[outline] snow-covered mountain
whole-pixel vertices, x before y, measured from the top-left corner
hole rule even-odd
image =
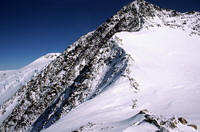
[[[60,53],[48,53],[50,54],[46,54],[46,55],[39,58],[30,64],[22,68],[17,70],[1,71],[0,72],[0,105],[6,100],[10,98],[17,90],[28,82],[31,78],[37,74],[47,65],[53,60],[57,58],[56,57],[60,55]]]
[[[14,95],[1,105],[0,110],[0,114],[4,119],[0,126],[0,130],[5,131],[41,131],[90,132],[130,132],[134,131],[141,132],[194,132],[200,124],[200,108],[199,104],[200,86],[199,62],[200,58],[200,12],[181,13],[171,10],[163,9],[142,0],[136,0],[123,8],[94,31],[83,36],[68,48],[30,81],[25,85],[19,88]]]
[[[7,100],[13,96],[19,89],[29,81],[32,80],[30,79],[40,73],[41,70],[45,68],[45,66],[46,66],[57,57],[61,54],[59,53],[49,53],[39,58],[30,64],[24,67],[17,70],[0,71],[0,105],[1,105]],[[4,117],[2,116],[0,116],[0,123],[2,123]]]

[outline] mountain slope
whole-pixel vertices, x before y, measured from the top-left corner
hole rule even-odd
[[[140,110],[147,109],[152,112],[162,116],[157,118],[165,120],[175,117],[185,117],[189,123],[200,124],[199,100],[200,91],[199,87],[200,85],[199,81],[200,77],[198,60],[200,60],[199,46],[200,37],[195,35],[191,36],[186,32],[179,29],[170,28],[166,26],[147,29],[136,32],[123,32],[115,34],[116,39],[120,40],[119,44],[134,60],[133,64],[128,66],[128,69],[133,72],[128,76],[132,76],[139,84],[137,94],[135,91],[129,84],[129,79],[124,77],[123,75],[112,85],[100,95],[93,99],[82,104],[45,131],[65,131],[70,132],[74,130],[78,130],[82,132],[97,132],[101,131],[106,132],[120,132],[137,131],[141,132],[143,131],[147,132],[160,130],[156,126],[145,123],[141,125],[138,125],[144,117],[138,114]],[[196,131],[192,128],[186,127],[186,125],[179,123],[175,129],[168,128],[170,132],[181,132],[179,131],[189,132]]]
[[[199,42],[199,12],[189,13],[179,13],[175,11],[165,10],[141,0],[137,0],[124,7],[115,15],[109,19],[96,30],[82,37],[71,46],[65,50],[62,54],[46,67],[43,71],[15,93],[16,94],[0,107],[0,111],[6,111],[6,107],[16,101],[16,105],[14,106],[11,114],[1,124],[0,129],[6,131],[38,131],[48,128],[53,131],[57,130],[70,131],[78,129],[81,131],[104,131],[128,131],[134,129],[140,129],[149,130],[147,128],[154,130],[165,131],[176,131],[189,130],[193,131],[192,128],[182,124],[176,118],[168,120],[148,112],[138,112],[144,108],[147,108],[157,114],[162,114],[168,116],[172,116],[158,112],[167,106],[169,107],[172,101],[165,98],[156,98],[163,99],[164,102],[155,102],[156,103],[164,103],[163,107],[158,107],[150,104],[154,102],[151,98],[152,93],[159,93],[158,96],[163,94],[166,89],[168,90],[169,84],[180,80],[179,76],[174,76],[173,72],[178,72],[182,73],[185,69],[181,67],[169,68],[170,70],[162,73],[166,76],[168,80],[160,79],[159,76],[162,72],[166,64],[171,63],[177,64],[176,60],[179,60],[180,55],[173,60],[160,53],[167,48],[164,46],[170,42],[170,46],[176,46],[169,54],[176,54],[172,52],[180,48],[179,42],[180,36],[177,41],[167,41],[167,39],[174,39],[171,35],[176,36],[179,32],[185,38],[183,46],[187,46],[185,42],[194,43],[190,52],[194,52],[193,58],[197,53],[192,50],[198,47],[197,42]],[[193,59],[190,64],[194,64],[194,72],[198,67]],[[175,124],[178,130],[174,130],[169,124]],[[157,65],[161,59],[164,64]],[[179,83],[175,83],[172,87],[177,87]],[[180,62],[185,64],[189,59]],[[123,33],[122,31],[134,32],[132,33]],[[157,89],[163,86],[163,91]],[[171,107],[173,113],[176,107]],[[157,35],[161,35],[157,41]],[[149,101],[150,105],[144,105]],[[188,40],[190,34],[192,39]],[[69,126],[63,127],[65,123]],[[59,119],[58,123],[52,126]],[[156,69],[154,73],[151,69]],[[189,120],[193,121],[194,117]],[[140,39],[147,41],[139,41]],[[178,94],[177,90],[174,94]],[[197,55],[196,59],[199,59]]]
[[[38,75],[40,71],[58,56],[61,54],[59,53],[49,53],[39,58],[30,64],[22,68],[17,70],[1,71],[0,72],[0,105],[1,105],[7,100],[13,96],[16,92],[17,91],[24,85],[29,81],[30,81],[32,77]],[[4,118],[0,116],[0,122],[2,122],[2,118]]]

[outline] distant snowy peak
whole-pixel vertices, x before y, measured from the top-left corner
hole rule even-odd
[[[29,68],[30,65],[34,65],[40,63],[44,63],[49,62],[55,59],[60,55],[62,54],[60,53],[49,53],[47,54],[43,56],[42,56],[34,61],[30,64],[22,68],[22,69],[28,66]]]
[[[0,105],[6,100],[10,98],[19,88],[26,84],[26,82],[30,81],[31,78],[37,74],[43,69],[52,61],[61,54],[59,53],[49,53],[37,59],[31,63],[24,67],[16,70],[0,71],[0,96],[1,94],[0,101]],[[5,94],[6,92],[6,96]]]

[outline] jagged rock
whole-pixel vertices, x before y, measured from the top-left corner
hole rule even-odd
[[[186,125],[193,128],[196,130],[198,129],[197,125],[193,124],[188,124],[190,125]]]
[[[154,125],[155,126],[160,129],[161,127],[159,122],[157,121],[159,120],[154,117],[148,114],[146,114],[145,117],[144,121]]]
[[[186,119],[182,117],[179,117],[178,119],[182,124],[186,125],[188,123]]]
[[[138,115],[143,115],[144,118],[141,118],[143,119],[138,122],[133,124],[136,125],[134,124],[140,125],[144,123],[148,123],[158,128],[159,129],[155,132],[169,132],[170,130],[178,128],[178,127],[180,124],[180,123],[183,125],[185,125],[187,124],[182,124],[182,123],[178,120],[180,120],[180,118],[172,117],[173,118],[167,119],[163,118],[160,116],[155,115],[150,112],[147,110],[142,110],[137,114],[136,115],[136,119]],[[187,125],[188,126],[192,127],[197,130],[197,126],[195,125]],[[181,118],[184,119],[182,116]]]
[[[146,109],[142,110],[138,113],[141,114],[148,114],[150,112]]]

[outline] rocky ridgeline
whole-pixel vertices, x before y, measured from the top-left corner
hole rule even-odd
[[[112,38],[115,33],[123,31],[138,31],[144,27],[153,25],[158,27],[160,23],[155,23],[154,18],[159,16],[164,16],[163,12],[166,12],[165,10],[141,0],[137,0],[124,7],[112,17],[94,31],[82,37],[69,47],[58,57],[43,70],[43,71],[24,86],[11,98],[0,107],[0,115],[6,117],[0,126],[0,131],[23,131],[27,130],[32,131],[39,131],[44,128],[47,128],[65,114],[71,111],[71,110],[85,101],[94,97],[101,92],[107,87],[118,79],[124,72],[127,69],[129,58],[123,49],[119,47],[118,42],[115,38]],[[169,15],[171,13],[171,18],[175,18],[173,11],[167,11]],[[8,109],[12,109],[9,114]],[[194,30],[199,32],[199,27],[198,30]]]
[[[146,17],[144,21],[145,21],[145,25],[144,23],[143,28],[147,28],[147,29],[152,27],[156,27],[167,26],[173,28],[177,28],[181,29],[185,31],[191,35],[200,35],[200,12],[191,12],[181,13],[174,10],[164,9],[161,8],[157,6],[150,4],[151,8],[150,8],[152,11],[154,16],[152,17]]]
[[[138,125],[146,123],[150,124],[156,127],[157,127],[158,130],[155,132],[169,132],[169,131],[177,128],[182,125],[183,126],[187,126],[195,130],[197,130],[197,126],[193,124],[189,124],[186,119],[185,119],[182,117],[173,117],[168,119],[164,119],[164,118],[153,114],[147,110],[143,110],[141,111],[135,116],[142,115],[144,116],[143,120],[142,120],[139,122],[134,123],[133,125]]]
[[[61,117],[62,114],[68,112],[84,101],[94,96],[107,86],[117,79],[117,78],[125,69],[127,65],[126,52],[115,43],[116,42],[111,40],[112,36],[117,32],[124,31],[135,31],[140,29],[139,18],[137,9],[134,4],[130,4],[117,13],[116,15],[109,19],[95,31],[83,36],[54,61],[36,77],[31,80],[27,85],[22,87],[15,95],[15,96],[2,106],[1,109],[6,110],[6,106],[15,101],[9,101],[11,100],[18,99],[17,103],[13,110],[1,125],[1,129],[6,131],[15,130],[17,131],[24,130],[38,131],[49,126]],[[101,72],[103,69],[105,73],[102,77]],[[96,77],[99,75],[99,79]]]
[[[172,131],[177,132],[177,130],[180,126],[184,127],[188,127],[190,131],[195,131],[197,130],[197,126],[193,124],[189,124],[186,119],[185,119],[182,117],[174,117],[167,119],[164,118],[160,116],[155,115],[147,110],[145,109],[146,110],[142,110],[138,113],[132,117],[127,120],[131,120],[129,127],[133,127],[142,126],[144,127],[146,125],[155,129],[155,132],[168,132]],[[75,130],[72,130],[72,132],[88,132],[101,131],[105,130],[106,131],[113,131],[116,129],[114,124],[110,124],[110,126],[108,126],[102,123],[96,123],[88,122],[88,123]],[[139,131],[138,129],[137,131]],[[151,131],[153,131],[152,129]]]

